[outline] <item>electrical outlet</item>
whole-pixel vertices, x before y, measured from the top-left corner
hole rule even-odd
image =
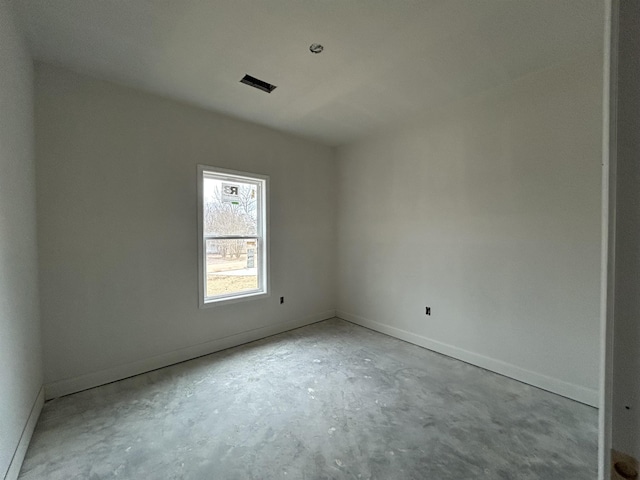
[[[283,304],[284,302],[284,298],[282,295],[280,298],[280,304]]]
[[[428,307],[427,305],[425,312],[426,315],[429,316],[431,315],[431,307]]]

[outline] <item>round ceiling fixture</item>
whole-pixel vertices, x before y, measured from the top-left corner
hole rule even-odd
[[[313,43],[309,48],[309,49],[312,53],[317,54],[321,53],[324,49],[324,48],[321,44],[315,43]]]

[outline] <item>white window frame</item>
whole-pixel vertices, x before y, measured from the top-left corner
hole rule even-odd
[[[269,176],[221,168],[213,166],[199,164],[197,168],[198,220],[198,268],[199,308],[204,308],[270,296],[269,253],[269,243],[268,239],[269,231]],[[207,172],[220,179],[235,182],[252,182],[258,185],[257,220],[257,231],[255,236],[220,236],[204,234],[203,200],[204,188],[204,179]],[[205,243],[210,238],[243,239],[257,239],[259,256],[258,275],[258,289],[244,292],[234,293],[213,297],[206,297],[207,274],[206,267]]]

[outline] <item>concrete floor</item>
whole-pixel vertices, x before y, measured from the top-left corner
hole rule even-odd
[[[335,318],[253,343],[59,399],[46,403],[27,454],[19,479],[225,479],[427,479],[431,480],[494,479],[588,480],[596,478],[597,413],[595,409]]]

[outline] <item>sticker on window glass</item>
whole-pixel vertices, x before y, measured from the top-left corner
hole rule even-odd
[[[226,183],[222,182],[222,202],[225,202],[235,204],[239,204],[239,185],[235,184]]]

